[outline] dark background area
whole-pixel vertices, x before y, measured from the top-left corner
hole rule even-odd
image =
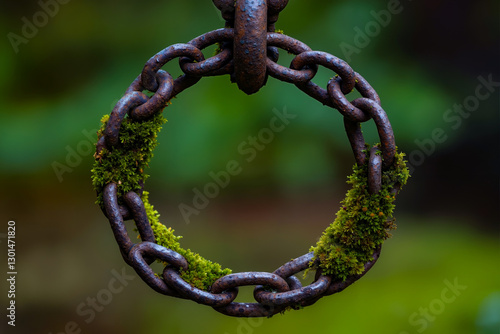
[[[401,10],[360,48],[359,31],[377,23],[373,15],[387,9],[389,1],[291,1],[281,15],[276,27],[316,49],[341,57],[366,78],[378,92],[393,127],[398,145],[414,167],[410,181],[397,200],[398,229],[384,247],[381,260],[365,278],[340,294],[325,299],[307,309],[264,320],[247,321],[227,318],[199,305],[157,295],[135,277],[89,324],[75,311],[80,304],[106,288],[115,271],[125,267],[104,216],[96,205],[90,179],[94,143],[85,133],[95,133],[102,115],[107,115],[149,58],[168,45],[182,43],[225,24],[211,1],[72,1],[60,5],[26,42],[13,47],[12,33],[23,37],[23,25],[42,17],[43,6],[36,0],[0,3],[2,42],[0,48],[0,178],[3,191],[0,197],[2,255],[6,253],[7,221],[17,221],[18,325],[6,333],[60,333],[68,322],[75,321],[84,333],[124,332],[219,333],[266,333],[278,330],[323,330],[342,333],[497,333],[500,319],[498,186],[499,182],[499,84],[465,116],[450,120],[448,111],[473,100],[483,79],[500,82],[499,7],[497,1],[400,1]],[[237,271],[271,271],[292,258],[304,254],[333,219],[347,188],[345,181],[354,161],[339,113],[306,96],[295,87],[270,78],[267,85],[256,95],[246,96],[227,77],[203,78],[197,85],[179,95],[164,113],[169,122],[164,126],[149,172],[146,188],[164,223],[183,236],[182,245]],[[178,209],[180,203],[191,204],[194,190],[212,181],[208,173],[222,171],[230,160],[242,161],[243,171],[187,225]],[[250,164],[237,151],[238,145],[268,125],[274,109],[285,110],[297,116]],[[411,316],[422,308],[438,305],[443,288],[456,279],[468,288],[424,325]],[[334,74],[323,67],[314,81],[324,88]],[[363,125],[368,143],[378,142],[374,124]],[[164,66],[174,77],[180,74],[176,60]],[[282,51],[280,63],[287,66],[293,57]],[[71,171],[60,174],[53,167],[66,165]],[[447,140],[432,140],[437,128]],[[360,51],[346,55],[346,44]]]

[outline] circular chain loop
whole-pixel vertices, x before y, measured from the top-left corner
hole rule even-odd
[[[357,163],[361,165],[368,161],[368,187],[371,194],[379,193],[381,186],[382,171],[393,164],[396,149],[392,128],[385,112],[382,108],[378,94],[364,78],[353,70],[346,62],[325,52],[314,51],[304,43],[288,36],[274,32],[274,22],[289,0],[268,0],[266,8],[262,7],[263,0],[237,0],[244,7],[235,8],[235,0],[212,0],[229,24],[227,28],[212,31],[197,37],[186,44],[175,44],[164,49],[148,60],[141,73],[128,88],[123,98],[117,103],[97,144],[95,157],[98,161],[104,149],[111,150],[120,145],[119,131],[127,114],[134,121],[146,120],[162,110],[172,98],[199,81],[202,77],[231,74],[248,94],[259,89],[265,82],[268,75],[282,81],[292,83],[312,97],[325,105],[338,109],[343,116],[345,129]],[[365,264],[364,272],[358,275],[352,275],[343,280],[322,273],[318,269],[313,283],[304,287],[295,275],[311,267],[314,256],[312,252],[299,257],[283,265],[272,273],[258,272],[248,272],[232,274],[219,278],[207,292],[194,287],[180,277],[179,271],[188,270],[189,264],[182,255],[157,244],[141,197],[144,184],[141,180],[138,192],[127,192],[121,200],[117,198],[117,184],[109,183],[103,190],[103,210],[110,223],[114,235],[124,259],[151,288],[162,294],[188,299],[211,307],[225,315],[251,317],[271,316],[288,308],[304,307],[313,304],[322,297],[342,291],[369,271],[380,256],[380,247],[373,253],[373,259]],[[375,122],[381,143],[366,153],[366,145],[361,129],[361,123],[371,120]],[[312,82],[320,64],[338,75],[330,80],[326,90]],[[235,303],[239,286],[255,285],[254,296],[257,303]],[[179,58],[179,66],[184,74],[174,80],[170,74],[160,68],[175,58]],[[123,222],[133,218],[142,241],[134,245]],[[259,19],[251,25],[258,35],[248,37],[245,18],[249,18],[248,14],[257,12]],[[280,49],[295,55],[289,67],[277,64]],[[206,60],[201,50],[215,44],[219,44],[220,52]],[[167,263],[161,276],[156,275],[150,266],[156,259]],[[346,96],[355,88],[363,97],[349,101]],[[245,72],[252,71],[257,67],[261,73],[246,76]],[[144,94],[145,90],[154,93],[151,98]],[[236,23],[242,23],[242,27],[231,28]],[[254,58],[259,51],[258,58],[254,64]],[[245,14],[247,8],[254,9]]]

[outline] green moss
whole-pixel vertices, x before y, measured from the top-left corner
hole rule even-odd
[[[144,172],[153,156],[153,151],[157,145],[157,134],[166,121],[162,114],[159,113],[147,121],[139,122],[133,122],[129,118],[125,118],[120,129],[120,137],[121,145],[111,150],[104,149],[95,156],[96,160],[92,170],[92,180],[94,188],[98,192],[97,204],[102,207],[102,193],[105,186],[109,183],[113,182],[118,185],[118,197],[122,205],[121,199],[123,195],[130,191],[136,191],[140,190],[140,182],[145,180],[150,176]],[[101,119],[102,126],[98,132],[98,137],[100,138],[109,119],[108,114]]]
[[[396,184],[404,185],[410,175],[404,161],[404,153],[397,153],[393,166],[383,172],[381,192],[372,195],[368,194],[367,179],[367,165],[354,165],[353,172],[348,181],[352,186],[345,198],[335,220],[325,231],[316,245],[310,249],[315,253],[311,268],[318,266],[323,272],[344,280],[350,275],[363,273],[365,262],[370,261],[374,250],[390,236],[389,231],[395,227],[393,215],[395,198],[391,191]],[[97,203],[102,207],[102,193],[105,186],[111,182],[118,184],[118,196],[119,200],[126,192],[140,190],[140,182],[147,179],[148,175],[144,173],[153,155],[153,151],[157,144],[157,135],[165,121],[160,112],[148,121],[136,122],[127,118],[123,121],[120,131],[121,145],[111,150],[104,149],[95,156],[96,160],[92,172],[92,183],[98,195]],[[219,278],[231,273],[231,269],[224,269],[218,264],[212,262],[189,250],[181,248],[179,241],[182,237],[174,235],[173,230],[160,223],[158,213],[149,202],[148,193],[144,192],[142,197],[148,217],[158,244],[173,250],[186,258],[189,268],[180,272],[182,278],[193,286],[206,291]],[[97,136],[101,137],[109,116],[104,116]]]
[[[396,227],[393,216],[395,196],[390,192],[396,184],[405,185],[409,176],[409,172],[404,161],[404,153],[396,153],[394,165],[382,173],[382,187],[380,193],[369,195],[367,184],[368,167],[366,163],[361,166],[355,165],[347,183],[353,187],[348,191],[334,222],[326,229],[317,244],[310,250],[314,252],[314,259],[311,263],[312,267],[318,266],[326,274],[333,275],[337,278],[344,280],[350,275],[361,274],[364,270],[364,264],[371,260],[374,252],[390,235],[389,231]]]
[[[173,235],[174,230],[160,223],[159,218],[159,214],[148,201],[148,192],[144,192],[142,199],[144,203],[148,218],[153,230],[155,237],[157,243],[178,253],[184,257],[190,265],[186,271],[181,270],[179,275],[193,286],[203,290],[208,291],[211,285],[219,278],[232,273],[230,269],[222,269],[218,263],[214,263],[202,257],[198,254],[193,252],[189,249],[186,250],[180,247],[179,241],[182,237]]]
[[[95,162],[92,171],[92,182],[98,196],[97,202],[102,208],[103,204],[102,194],[104,187],[111,182],[116,182],[119,201],[122,205],[121,197],[129,191],[140,191],[140,181],[144,181],[150,176],[144,173],[153,155],[153,151],[157,144],[157,135],[166,119],[159,113],[149,120],[140,122],[131,121],[129,118],[125,118],[120,129],[120,137],[121,145],[111,150],[104,149],[95,156]],[[212,262],[189,250],[181,249],[179,241],[182,237],[173,235],[173,230],[160,223],[158,213],[149,202],[148,192],[144,192],[142,198],[148,218],[156,239],[156,243],[170,249],[185,257],[189,265],[187,270],[180,270],[181,277],[187,282],[193,286],[203,290],[208,291],[211,285],[219,278],[231,273],[231,269],[222,269],[220,265]],[[97,137],[101,137],[110,117],[106,115],[101,119],[102,125]]]
[[[223,51],[223,44],[221,42],[217,42],[216,45],[216,49],[214,51],[213,56],[215,56],[219,54]]]

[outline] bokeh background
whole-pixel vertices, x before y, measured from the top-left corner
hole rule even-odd
[[[480,77],[499,82],[499,5],[497,1],[440,0],[400,1],[401,11],[360,47],[358,33],[376,22],[371,12],[385,10],[392,1],[290,1],[277,25],[284,33],[346,60],[377,89],[393,126],[399,148],[407,153],[413,168],[411,181],[397,199],[398,228],[385,244],[380,261],[363,279],[342,293],[320,300],[315,306],[266,319],[233,319],[197,304],[158,295],[138,279],[131,268],[124,269],[132,278],[90,317],[89,298],[102,297],[114,275],[125,267],[107,222],[96,205],[90,179],[94,135],[102,115],[108,113],[151,56],[171,44],[182,43],[225,24],[211,1],[51,1],[59,7],[46,7],[43,1],[3,1],[0,5],[1,46],[0,51],[0,176],[2,187],[0,194],[2,271],[6,273],[6,244],[7,222],[14,219],[17,229],[17,327],[6,326],[7,286],[2,278],[1,333],[261,333],[318,331],[337,333],[498,333],[500,320],[498,185],[498,137],[499,84],[480,90],[490,94],[473,106]],[[271,271],[292,258],[306,253],[333,218],[348,186],[344,183],[354,162],[339,113],[309,98],[293,86],[273,79],[257,94],[248,97],[225,77],[206,78],[177,97],[164,112],[169,121],[162,129],[146,186],[163,222],[184,237],[181,244],[235,271]],[[179,204],[192,204],[194,190],[212,181],[208,173],[224,170],[228,161],[239,160],[244,170],[187,224],[179,210]],[[269,124],[274,109],[285,110],[297,117],[249,164],[238,152],[237,146]],[[322,68],[314,81],[324,87],[332,73]],[[363,127],[368,143],[378,141],[373,124]],[[460,116],[449,109],[469,102],[472,110]],[[11,44],[13,34],[29,37],[18,45]],[[176,61],[164,67],[175,75],[180,74]],[[251,301],[251,289],[242,291],[240,301]],[[22,27],[34,20],[42,24],[33,31]],[[282,52],[281,64],[288,65],[292,57]],[[53,14],[43,23],[44,6]],[[345,45],[359,48],[347,56]]]

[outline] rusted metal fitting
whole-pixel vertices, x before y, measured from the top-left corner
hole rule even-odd
[[[234,78],[240,90],[249,95],[257,92],[265,84],[267,76],[266,71],[267,47],[267,0],[236,0],[235,17],[234,53]]]

